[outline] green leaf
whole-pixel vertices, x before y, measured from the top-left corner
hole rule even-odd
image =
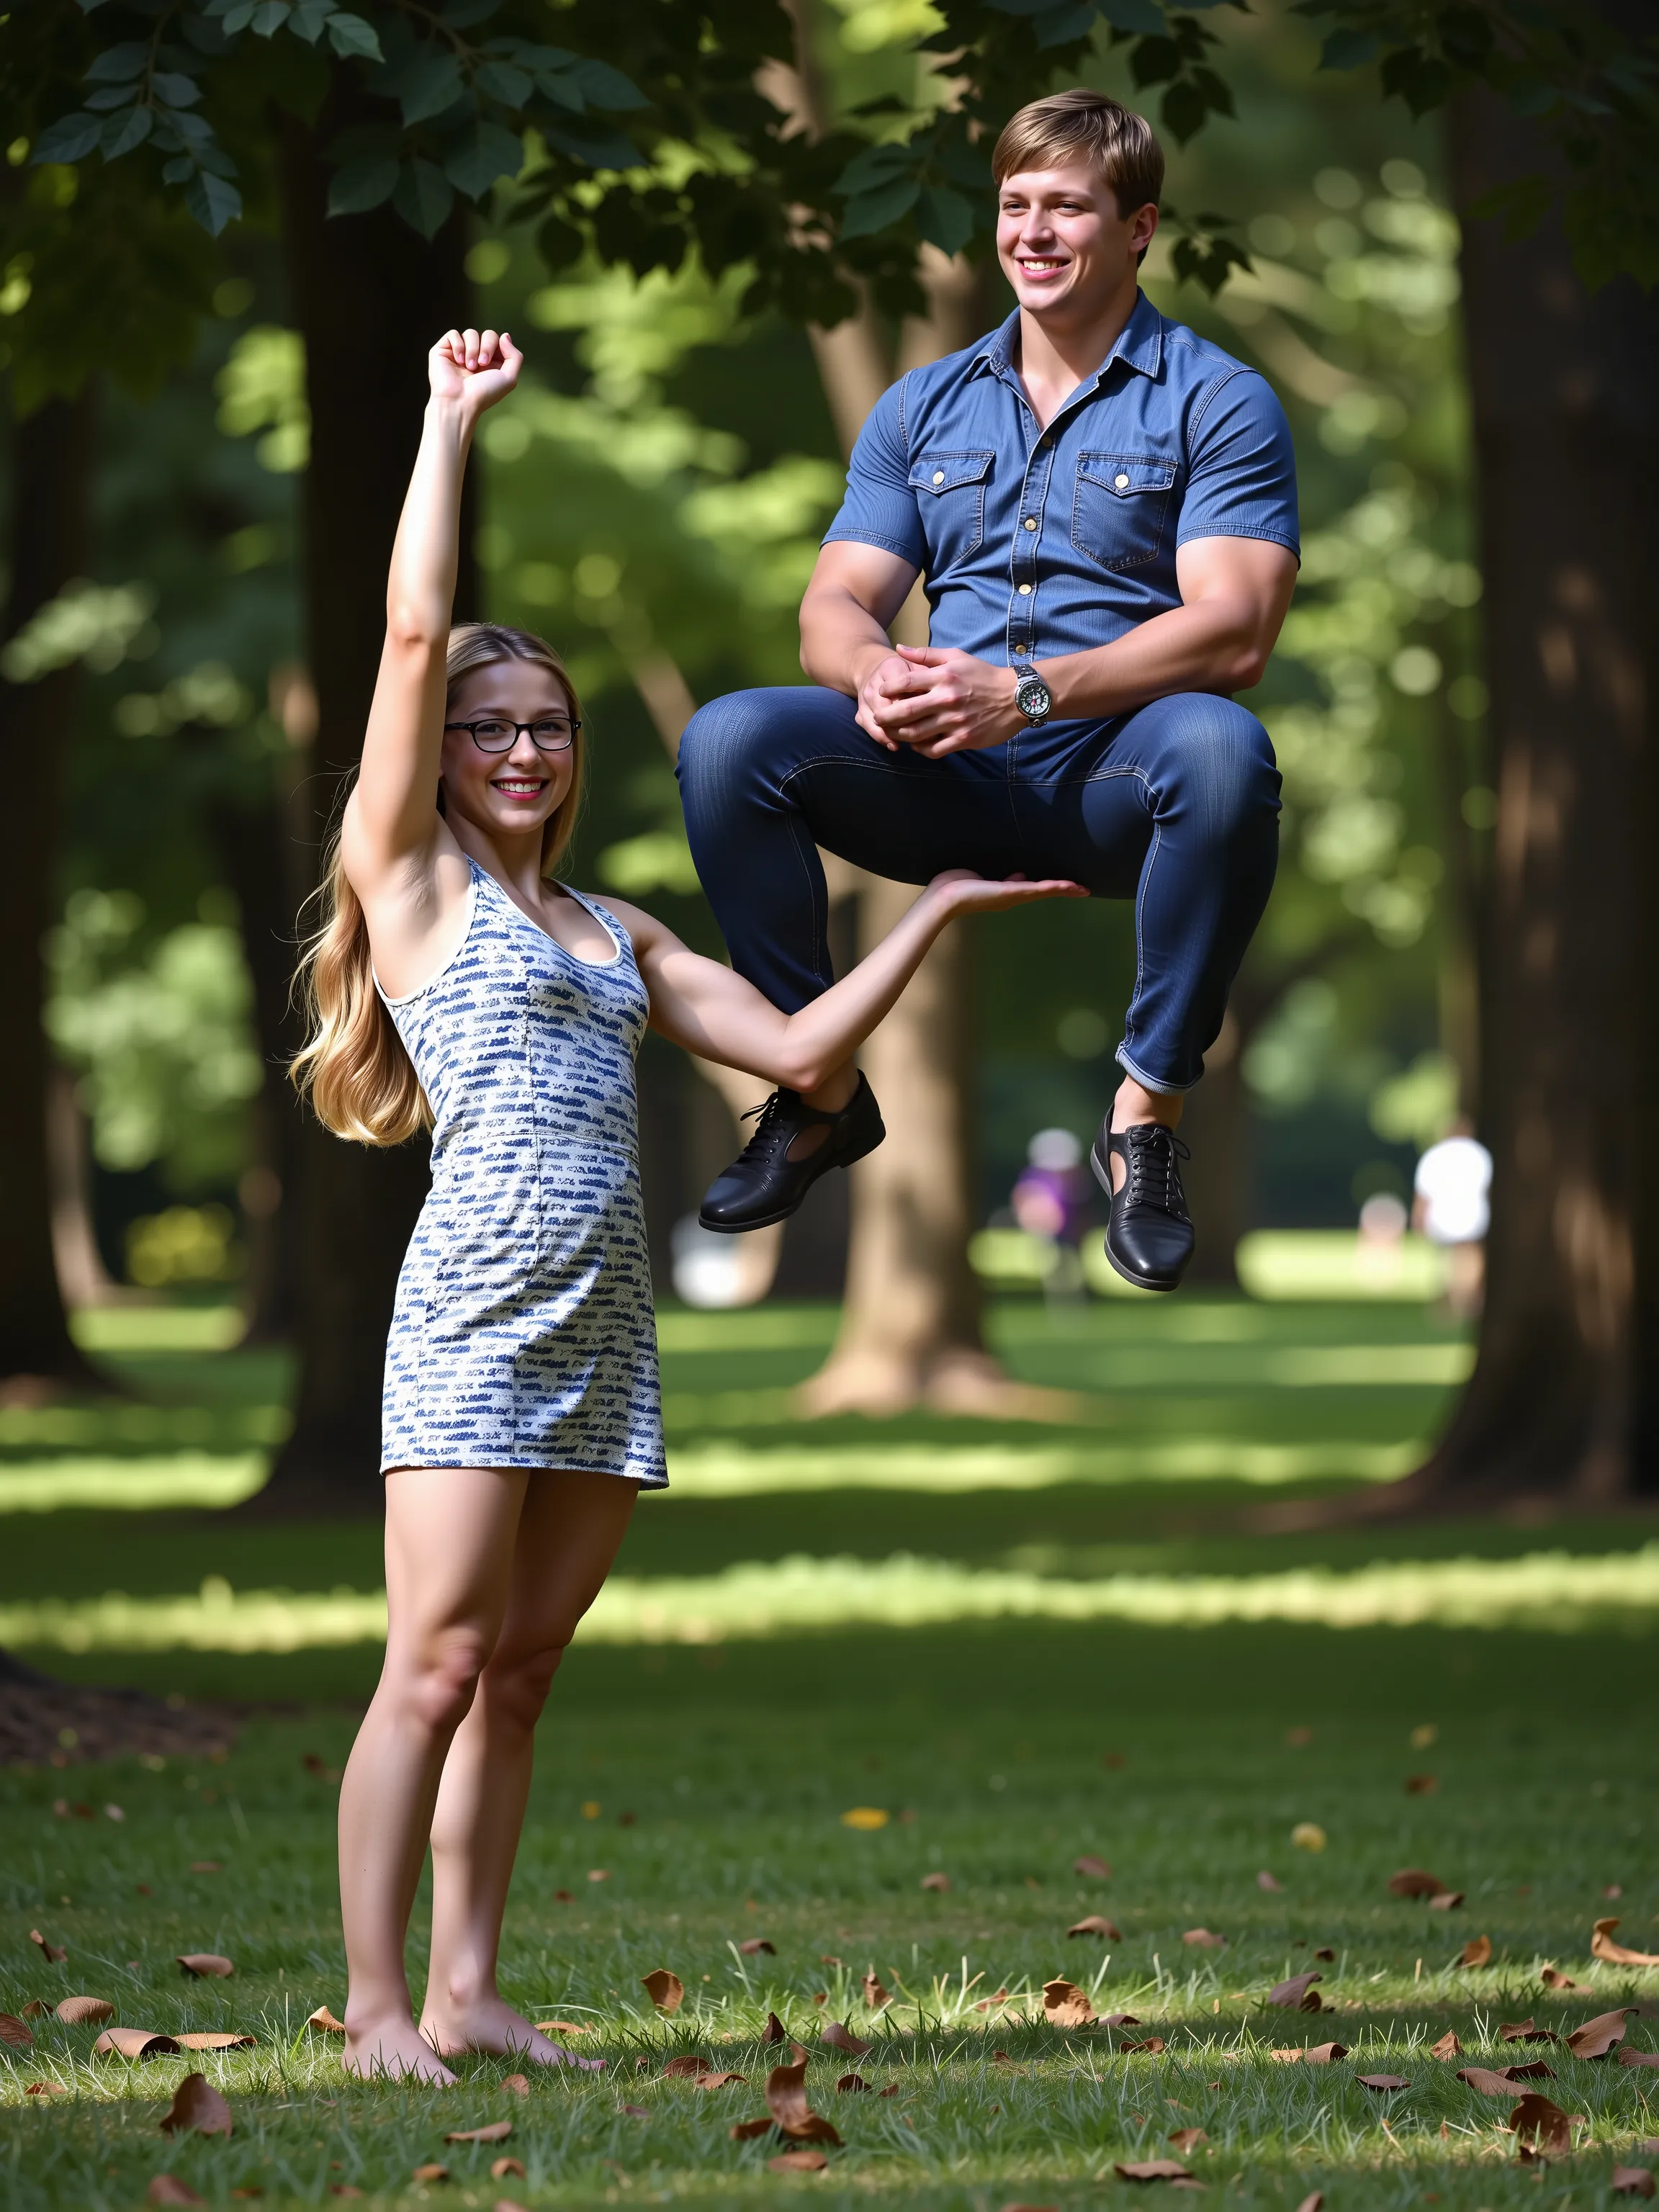
[[[1323,43],[1318,65],[1319,69],[1346,70],[1363,66],[1373,59],[1378,51],[1379,40],[1374,33],[1352,28],[1340,28],[1328,33]]]
[[[269,39],[285,23],[291,11],[290,0],[258,0],[250,25],[256,35]]]
[[[86,70],[84,81],[88,82],[125,82],[137,77],[146,65],[149,51],[146,43],[135,41],[124,43],[109,48],[97,55]]]
[[[877,234],[901,218],[916,204],[921,188],[915,178],[903,178],[878,190],[862,192],[850,200],[841,226],[842,240]]]
[[[568,72],[576,79],[591,105],[610,112],[643,109],[651,104],[647,97],[624,73],[597,58],[577,56]]]
[[[106,162],[119,159],[147,138],[154,126],[154,112],[146,106],[135,106],[125,114],[113,117],[105,127],[100,140],[100,151]]]
[[[351,12],[343,11],[331,16],[327,24],[329,40],[337,55],[343,58],[360,57],[381,64],[385,59],[377,33],[365,19]]]
[[[170,185],[184,182],[195,174],[197,166],[192,157],[186,154],[179,156],[165,164],[161,172],[163,181]]]
[[[176,109],[194,106],[202,98],[200,87],[192,79],[177,72],[158,72],[151,78],[151,89],[155,97],[164,104]]]
[[[521,109],[534,90],[534,81],[528,73],[507,62],[491,59],[481,64],[475,73],[474,82],[478,91],[513,110]]]
[[[969,198],[949,185],[921,185],[915,201],[916,224],[921,235],[951,257],[958,253],[972,237],[975,228],[975,210]]]
[[[103,88],[89,95],[86,104],[89,112],[104,112],[125,106],[137,97],[137,88],[133,85]]]
[[[1097,0],[1099,13],[1114,29],[1133,35],[1161,35],[1166,28],[1163,8],[1154,4],[1154,0]]]
[[[549,143],[593,169],[623,170],[646,166],[637,149],[620,132],[596,125],[571,119],[556,121],[544,118],[538,125]]]
[[[222,26],[228,35],[240,34],[251,23],[261,0],[240,0],[240,3],[229,7],[223,15]]]
[[[215,175],[199,174],[190,183],[185,194],[186,204],[195,219],[211,236],[217,237],[229,222],[240,216],[243,209],[240,195],[234,185]]]
[[[1058,0],[1058,4],[1048,7],[1032,21],[1039,51],[1075,41],[1091,33],[1097,16],[1094,0]]]
[[[561,70],[544,67],[536,71],[536,82],[544,97],[550,99],[563,110],[578,114],[586,113],[586,101],[580,83],[575,77]]]
[[[399,166],[395,155],[362,156],[343,163],[331,179],[326,210],[330,217],[366,212],[390,198],[398,180]]]
[[[846,166],[831,189],[847,196],[876,189],[913,170],[915,158],[908,144],[890,141],[865,149]]]
[[[32,163],[73,163],[85,157],[98,143],[105,126],[100,115],[78,112],[56,119],[41,132],[32,154]]]
[[[587,241],[580,231],[558,216],[550,216],[539,227],[536,234],[537,250],[545,269],[553,275],[574,265],[580,260],[586,249]]]
[[[405,126],[444,112],[462,95],[463,83],[459,63],[452,51],[428,45],[416,51],[398,72],[398,89]]]
[[[1473,221],[1502,219],[1506,240],[1512,243],[1533,234],[1548,211],[1554,196],[1554,187],[1547,176],[1537,173],[1506,182],[1478,197],[1467,209],[1466,219]]]
[[[291,31],[307,44],[315,45],[334,9],[334,0],[296,0],[289,26]]]
[[[444,159],[444,174],[469,198],[477,200],[502,176],[516,178],[523,168],[525,155],[524,143],[519,135],[498,124],[481,120],[468,131],[459,147]]]
[[[392,204],[406,222],[428,240],[434,238],[451,212],[454,198],[453,190],[441,172],[429,161],[417,156],[402,168],[392,198]]]

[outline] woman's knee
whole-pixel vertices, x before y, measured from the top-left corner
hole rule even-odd
[[[493,1639],[483,1628],[472,1624],[453,1623],[427,1631],[406,1642],[396,1642],[388,1648],[386,1672],[388,1684],[417,1720],[436,1731],[454,1728],[467,1715],[492,1654]]]
[[[493,1711],[520,1726],[532,1729],[544,1707],[553,1678],[566,1652],[567,1643],[546,1643],[495,1652],[483,1671],[479,1688]]]

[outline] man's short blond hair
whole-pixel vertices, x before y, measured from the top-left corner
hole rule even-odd
[[[1101,93],[1076,87],[1030,104],[1012,116],[998,137],[992,157],[993,175],[999,190],[1009,176],[1081,161],[1095,170],[1113,191],[1121,218],[1142,206],[1159,204],[1164,179],[1165,158],[1146,118]]]

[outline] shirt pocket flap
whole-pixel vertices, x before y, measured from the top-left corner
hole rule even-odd
[[[1149,491],[1167,491],[1174,483],[1176,474],[1175,462],[1159,457],[1100,453],[1085,453],[1079,455],[1078,475],[1081,477],[1123,498]]]
[[[989,474],[994,452],[984,451],[927,453],[912,463],[908,480],[912,488],[938,495],[971,483],[982,483]]]

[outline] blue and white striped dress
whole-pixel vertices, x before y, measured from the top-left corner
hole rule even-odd
[[[626,930],[598,903],[573,893],[612,937],[616,956],[605,964],[576,958],[531,920],[486,871],[471,861],[466,933],[451,961],[418,991],[385,1001],[434,1112],[431,1188],[401,1270],[384,1375],[382,1466],[594,1470],[665,1487],[654,1316],[639,1177],[635,1061],[649,1006]]]

